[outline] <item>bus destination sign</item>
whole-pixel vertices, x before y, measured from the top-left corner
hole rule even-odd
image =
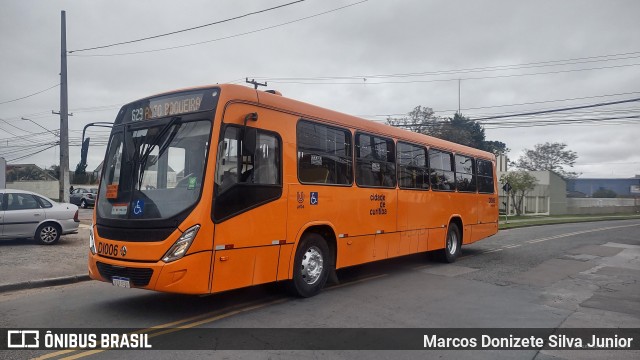
[[[199,111],[201,106],[203,97],[202,94],[190,94],[188,95],[184,95],[168,97],[154,99],[150,99],[148,105],[138,107],[131,109],[131,121],[133,122],[158,118],[168,116],[170,116]]]

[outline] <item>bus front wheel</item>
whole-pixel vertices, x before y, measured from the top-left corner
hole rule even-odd
[[[461,246],[462,240],[460,235],[460,231],[457,224],[452,222],[449,225],[446,238],[445,248],[441,250],[441,255],[440,257],[442,261],[448,263],[452,263],[456,261],[461,252]]]
[[[309,233],[304,235],[300,241],[295,255],[294,264],[293,278],[290,284],[290,290],[294,295],[302,297],[310,297],[319,293],[326,283],[330,270],[330,254],[328,246],[325,240],[321,235],[314,233]]]

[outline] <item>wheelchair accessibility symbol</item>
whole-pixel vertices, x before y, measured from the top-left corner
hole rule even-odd
[[[136,200],[132,210],[134,216],[141,216],[143,215],[144,207],[144,201],[142,200]]]
[[[318,192],[310,192],[310,205],[317,205],[318,203]]]

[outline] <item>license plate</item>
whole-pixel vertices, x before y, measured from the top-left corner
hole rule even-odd
[[[112,283],[114,286],[126,288],[130,288],[130,281],[128,278],[118,277],[112,277]]]

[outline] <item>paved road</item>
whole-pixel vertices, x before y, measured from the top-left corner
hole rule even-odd
[[[507,230],[494,237],[464,248],[463,257],[455,264],[438,264],[418,255],[347,269],[339,273],[341,283],[310,299],[291,298],[282,294],[277,286],[270,285],[205,297],[196,297],[156,293],[142,290],[115,288],[105,283],[93,282],[9,293],[0,295],[0,328],[29,327],[118,327],[144,329],[159,325],[213,328],[249,328],[262,327],[285,328],[334,328],[357,327],[433,328],[444,327],[513,328],[532,327],[551,328],[640,327],[640,220],[628,220],[546,226]],[[487,359],[504,358],[541,359],[572,358],[579,359],[617,359],[640,358],[640,352],[619,351],[445,351],[271,351],[217,351],[214,356],[221,358],[314,358],[367,359],[371,358],[408,359],[429,357]],[[57,356],[86,356],[97,359],[123,357],[156,359],[182,357],[211,358],[213,352],[153,351],[148,352],[110,351],[94,353],[71,351]],[[22,351],[0,355],[19,358],[51,354],[43,351],[30,352]]]
[[[79,218],[82,223],[89,224],[92,220],[93,212],[93,208],[89,208],[85,209],[79,209]]]

